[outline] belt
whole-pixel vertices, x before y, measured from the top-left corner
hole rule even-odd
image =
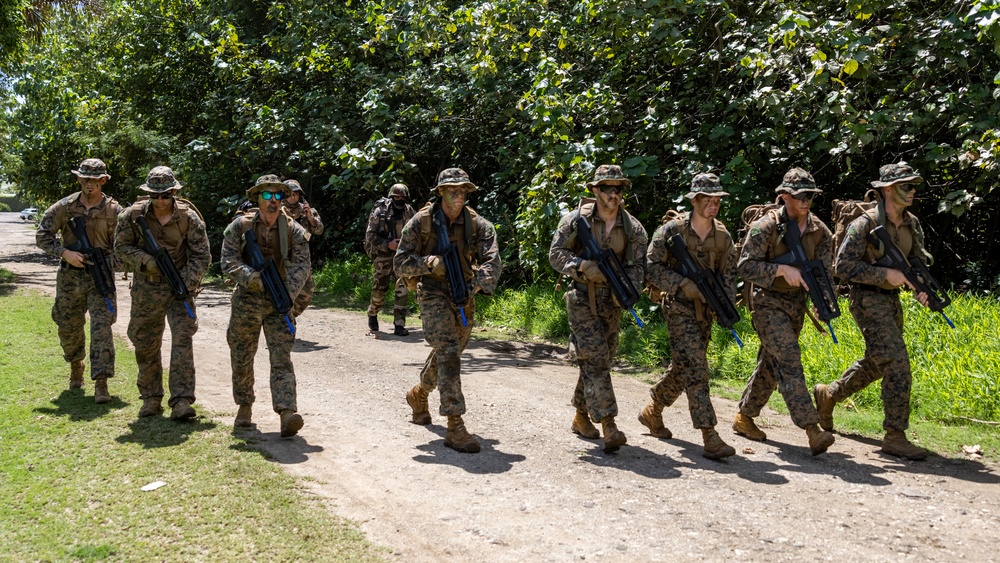
[[[899,288],[891,289],[886,289],[876,286],[866,284],[856,283],[852,284],[852,288],[884,295],[894,296],[898,296],[900,291]]]
[[[141,275],[140,277],[145,281],[151,283],[159,283],[163,281],[163,277],[159,275]]]
[[[82,271],[86,269],[85,267],[76,267],[72,265],[65,261],[60,261],[60,270],[69,270]]]
[[[612,293],[611,292],[611,288],[606,286],[594,286],[594,292],[595,296],[600,297],[610,297]],[[589,290],[588,285],[580,282],[574,281],[573,284],[574,289],[585,294],[587,294]]]

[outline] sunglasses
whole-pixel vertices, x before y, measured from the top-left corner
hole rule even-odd
[[[158,194],[154,193],[149,195],[149,199],[151,200],[164,199],[170,199],[174,196],[173,195],[172,193],[160,193]]]
[[[803,202],[807,201],[811,202],[817,195],[813,192],[805,192],[796,194],[791,197],[799,201],[803,201]]]
[[[624,188],[619,185],[601,185],[599,187],[600,191],[606,195],[608,195],[612,193],[617,194],[621,194]]]
[[[264,191],[260,194],[263,199],[268,201],[272,200],[279,201],[284,198],[284,192],[278,192]]]
[[[905,184],[900,184],[896,185],[897,190],[904,194],[907,194],[916,189],[916,184],[903,183]]]

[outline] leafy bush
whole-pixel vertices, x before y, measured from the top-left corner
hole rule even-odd
[[[10,212],[11,210],[10,206],[5,203],[1,202],[0,203],[0,212]]]

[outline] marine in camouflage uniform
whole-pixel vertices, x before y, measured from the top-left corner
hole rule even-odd
[[[304,286],[310,270],[310,257],[305,228],[281,213],[279,200],[287,196],[289,188],[274,175],[262,175],[247,192],[248,200],[257,202],[259,209],[238,217],[225,229],[221,258],[222,271],[237,285],[232,298],[232,309],[227,334],[231,355],[234,400],[239,406],[234,426],[250,426],[254,393],[254,360],[262,327],[270,356],[270,386],[273,410],[280,415],[281,436],[294,436],[303,425],[302,417],[297,413],[296,384],[291,355],[294,339],[283,315],[276,310],[263,286],[260,273],[250,267],[244,246],[244,233],[252,228],[265,260],[273,260],[290,296],[294,299]],[[294,326],[295,318],[288,320]]]
[[[492,294],[497,285],[502,268],[494,226],[466,204],[467,195],[477,189],[465,171],[459,168],[447,168],[437,175],[436,188],[440,199],[423,207],[403,227],[393,265],[398,276],[419,278],[417,296],[424,333],[428,344],[433,348],[420,374],[420,381],[405,397],[413,412],[412,422],[423,425],[431,423],[427,399],[429,392],[436,387],[440,393],[440,415],[449,418],[444,445],[461,452],[472,453],[480,452],[480,445],[466,430],[462,416],[467,411],[460,378],[461,367],[460,356],[464,350],[475,324],[475,293]],[[464,305],[464,314],[453,300],[443,257],[434,253],[438,242],[437,229],[440,217],[444,218],[449,239],[456,247],[469,297]]]
[[[395,288],[393,313],[394,319],[394,334],[398,336],[406,336],[410,333],[405,327],[405,319],[408,306],[409,294],[405,278],[394,275],[393,262],[403,227],[417,212],[408,204],[409,190],[405,184],[397,183],[390,188],[387,197],[376,203],[370,214],[365,236],[365,248],[369,250],[373,260],[373,282],[368,317],[370,331],[379,331],[378,312],[382,309],[387,291],[392,284]]]
[[[134,346],[138,368],[137,387],[144,402],[139,411],[139,417],[151,416],[162,412],[161,402],[163,394],[161,347],[166,320],[170,324],[171,348],[169,379],[171,419],[181,420],[195,417],[195,370],[192,341],[198,327],[194,302],[204,275],[211,261],[210,245],[203,219],[190,203],[175,197],[181,187],[169,166],[159,166],[151,169],[140,189],[150,194],[148,198],[141,198],[119,215],[115,239],[116,255],[127,268],[135,272],[131,289],[131,310],[128,335]],[[166,250],[191,296],[184,301],[176,300],[172,287],[159,268],[138,222],[138,217],[144,217],[157,245]]]
[[[69,248],[78,242],[70,227],[70,221],[76,217],[84,217],[87,236],[92,246],[103,250],[108,260],[108,271],[113,270],[113,250],[114,234],[121,207],[114,199],[102,192],[102,186],[111,177],[104,162],[99,159],[86,159],[73,172],[82,190],[60,200],[47,209],[42,218],[36,233],[36,244],[45,252],[60,259],[52,318],[58,327],[58,333],[65,360],[71,364],[70,389],[83,388],[85,345],[84,325],[88,310],[90,314],[91,341],[90,346],[91,377],[95,383],[95,403],[109,403],[111,399],[107,386],[107,379],[114,376],[115,354],[112,326],[117,320],[116,295],[109,296],[110,304],[98,293],[94,280],[85,267],[86,256]]]
[[[721,198],[730,194],[723,190],[718,177],[713,174],[698,174],[693,178],[690,192],[684,196],[691,201],[693,210],[661,225],[654,233],[648,248],[646,263],[648,282],[663,293],[662,309],[670,337],[672,360],[663,377],[650,391],[652,400],[639,415],[639,420],[656,438],[671,439],[672,433],[663,425],[662,414],[664,407],[672,405],[682,392],[686,392],[693,426],[702,431],[705,446],[703,454],[713,460],[735,455],[735,449],[725,443],[715,429],[717,419],[710,397],[707,349],[711,337],[714,314],[693,280],[682,275],[680,264],[667,247],[667,240],[678,233],[683,237],[692,259],[699,269],[714,271],[720,278],[727,298],[733,302],[736,289],[736,255],[733,240],[723,223],[715,218],[721,206]]]
[[[909,426],[911,377],[909,357],[903,335],[903,313],[898,290],[906,281],[901,271],[874,265],[882,255],[881,250],[866,239],[870,231],[880,225],[885,228],[900,251],[911,260],[918,259],[928,265],[934,261],[924,246],[922,229],[916,216],[905,210],[913,204],[917,185],[924,180],[907,163],[901,162],[880,167],[880,180],[871,182],[873,186],[883,190],[883,196],[877,205],[849,225],[845,239],[837,253],[836,273],[851,285],[849,302],[851,313],[862,332],[866,346],[864,357],[850,365],[840,378],[829,385],[817,385],[814,390],[821,426],[828,431],[833,429],[834,405],[882,378],[881,392],[885,415],[883,427],[886,432],[882,448],[883,452],[910,459],[925,459],[928,451],[910,443],[904,435]],[[926,306],[927,296],[922,293],[914,296]]]
[[[307,242],[313,236],[317,236],[323,233],[324,226],[318,212],[305,201],[302,188],[299,182],[293,179],[286,179],[284,182],[290,190],[289,195],[282,203],[284,211],[287,215],[300,224],[305,229]],[[290,315],[298,317],[308,306],[312,302],[315,291],[315,282],[310,264],[309,274],[302,291],[296,296]]]
[[[632,185],[617,165],[602,165],[597,168],[593,180],[587,183],[595,198],[594,202],[582,203],[580,207],[561,218],[550,247],[549,263],[557,272],[573,279],[573,288],[565,293],[568,320],[575,339],[579,376],[571,403],[577,410],[570,430],[591,440],[601,436],[590,420],[603,424],[604,452],[614,452],[627,442],[626,436],[617,427],[614,420],[618,410],[610,373],[611,363],[617,351],[621,320],[623,310],[614,297],[606,279],[594,261],[582,259],[583,249],[577,238],[576,219],[581,216],[587,219],[594,238],[602,250],[610,248],[618,258],[635,287],[641,287],[646,257],[647,234],[641,223],[624,209],[622,192]]]
[[[794,168],[785,174],[783,181],[775,191],[780,194],[783,206],[766,214],[750,226],[737,267],[740,275],[747,283],[752,284],[751,301],[752,322],[760,340],[756,367],[744,391],[733,426],[735,431],[751,439],[765,440],[766,436],[753,422],[777,386],[784,399],[794,424],[806,430],[812,455],[820,455],[834,442],[834,436],[818,427],[819,417],[806,386],[798,338],[805,319],[808,295],[799,269],[789,265],[780,265],[772,261],[790,251],[782,237],[783,225],[792,220],[798,221],[802,245],[809,260],[819,259],[829,271],[832,264],[832,233],[809,209],[814,196],[820,193],[812,176],[802,168]]]

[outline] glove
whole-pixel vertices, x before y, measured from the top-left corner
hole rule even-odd
[[[247,281],[247,288],[250,290],[260,291],[263,292],[263,284],[261,278],[261,274],[258,272],[254,272]]]
[[[601,271],[596,262],[589,260],[583,260],[580,264],[578,270],[580,277],[590,282],[601,283],[606,283],[607,279]]]
[[[692,280],[685,278],[680,285],[680,289],[685,297],[693,301],[697,300],[704,301],[704,298],[697,286]]]
[[[446,274],[446,267],[443,258],[435,255],[427,257],[426,265],[430,273],[436,276],[444,277]]]

